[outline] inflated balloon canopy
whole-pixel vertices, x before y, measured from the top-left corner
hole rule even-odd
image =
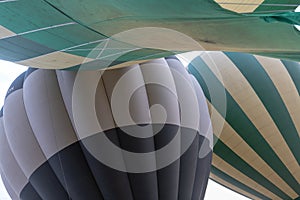
[[[156,60],[133,66],[102,71],[64,71],[58,70],[30,69],[18,77],[11,86],[7,95],[0,120],[0,135],[1,174],[7,189],[13,200],[18,199],[30,200],[37,199],[74,199],[82,200],[105,199],[118,200],[147,199],[151,200],[160,199],[203,199],[210,171],[212,151],[212,132],[206,100],[201,88],[194,77],[188,73],[181,63],[174,57]]]

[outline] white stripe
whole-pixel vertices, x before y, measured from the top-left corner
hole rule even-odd
[[[23,35],[36,32],[50,29],[61,27],[71,25],[78,24],[75,22],[69,22],[67,23],[54,25],[38,29],[32,30],[17,34],[18,35]]]
[[[141,49],[139,48],[134,48],[136,49],[132,49],[125,51],[113,54],[112,54],[95,59],[98,60],[102,60],[100,59],[106,58],[117,55],[121,54],[121,55],[126,53],[129,52]]]
[[[67,23],[54,25],[42,28],[37,29],[24,32],[16,34],[5,36],[7,37],[3,37],[0,39],[4,39],[17,36],[25,35],[31,33],[39,32],[40,31],[47,30],[60,27],[71,25],[78,24],[75,22],[69,22]]]
[[[239,5],[254,5],[267,6],[271,6],[286,7],[294,7],[299,5],[295,4],[265,4],[249,3],[244,3],[228,2],[220,2],[217,4],[224,4]]]
[[[60,50],[61,51],[67,51],[74,48],[85,46],[87,45],[96,43],[107,40],[107,38],[103,39],[102,39],[90,42],[85,43],[78,45],[77,45],[70,47]]]
[[[104,48],[96,48],[98,47],[94,48],[80,49],[67,50],[64,52],[69,52],[84,51],[90,51],[97,50],[101,50]],[[132,48],[107,48],[105,49],[112,50],[129,50]]]
[[[286,12],[290,12],[292,10],[272,10],[268,11],[257,11],[254,13],[259,14],[257,13],[261,14],[274,13]],[[246,14],[250,14],[253,12],[249,12],[247,13],[243,13]]]
[[[104,46],[100,52],[97,56],[96,59],[100,58],[100,57],[103,53],[106,48],[107,47],[110,40],[109,38],[108,38],[105,43]]]
[[[0,2],[1,3],[13,2],[17,1],[19,0],[3,0],[1,1]]]

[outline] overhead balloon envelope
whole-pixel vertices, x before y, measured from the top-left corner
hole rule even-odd
[[[126,200],[140,199],[147,200],[203,199],[210,170],[212,151],[212,132],[206,100],[201,88],[193,77],[189,75],[180,62],[174,57],[168,57],[127,67],[95,71],[67,71],[36,69],[30,69],[15,80],[8,91],[1,115],[0,128],[0,152],[1,156],[0,169],[6,188],[13,199],[33,200],[38,199],[63,199],[81,200],[85,199]]]
[[[10,1],[1,1],[0,11],[1,15],[0,22],[0,58],[20,64],[37,68],[52,69],[64,69],[91,62],[115,61],[112,65],[164,57],[169,55],[196,50],[246,52],[300,61],[299,52],[300,37],[295,25],[300,25],[300,13],[293,12],[300,4],[300,0],[192,0],[184,1],[162,0],[143,1],[131,0],[124,1],[114,0],[44,0],[18,1],[8,0]],[[190,39],[195,41],[191,44],[187,43]],[[190,38],[185,41],[182,35]]]

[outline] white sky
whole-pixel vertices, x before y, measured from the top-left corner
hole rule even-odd
[[[15,78],[27,69],[27,67],[26,67],[5,61],[0,60],[0,108],[3,105],[6,92],[11,84]],[[205,200],[220,200],[218,199],[227,200],[249,200],[249,199],[230,190],[220,185],[213,181],[209,180],[208,186],[205,198]],[[1,180],[0,178],[0,200],[11,200],[5,189]]]

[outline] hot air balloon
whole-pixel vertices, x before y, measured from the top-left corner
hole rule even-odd
[[[108,59],[112,56],[124,52],[128,53],[118,59],[115,64],[165,57],[167,55],[194,50],[204,50],[246,52],[296,60],[300,62],[299,53],[299,45],[300,41],[299,32],[294,25],[300,25],[299,14],[295,10],[300,4],[300,0],[278,0],[274,1],[252,0],[190,0],[186,1],[160,0],[145,1],[129,0],[125,1],[107,0],[41,0],[21,1],[8,0],[0,2],[0,58],[28,66],[39,68],[55,69],[68,68],[79,65],[84,61],[89,62]],[[201,48],[190,45],[185,45],[186,41],[165,32],[166,28],[186,35],[192,38],[200,44]],[[102,55],[98,57],[91,56],[89,52],[100,44],[98,50]],[[130,29],[135,33],[129,37],[119,37],[119,33],[126,32]],[[150,31],[146,27],[160,27],[160,30]]]
[[[0,167],[5,186],[13,200],[18,199],[30,200],[39,199],[79,200],[84,199],[124,200],[139,199],[159,200],[190,199],[203,199],[210,171],[212,151],[212,133],[207,104],[203,92],[196,80],[186,70],[176,57],[168,57],[126,67],[94,71],[83,70],[71,71],[36,69],[30,68],[15,80],[8,91],[1,115],[0,127],[1,157]]]
[[[194,75],[201,86],[210,105],[211,112],[215,112],[215,116],[212,120],[215,141],[211,173],[210,178],[227,187],[252,199],[299,199],[300,193],[300,169],[299,165],[300,157],[300,123],[300,101],[299,97],[300,85],[299,79],[300,69],[300,64],[296,62],[248,54],[228,52],[208,52],[203,56],[197,56],[189,66],[190,73]],[[218,91],[225,90],[226,96],[226,108],[225,113],[222,104],[216,102],[211,94],[210,87]],[[222,129],[216,127],[220,119],[226,120]]]

